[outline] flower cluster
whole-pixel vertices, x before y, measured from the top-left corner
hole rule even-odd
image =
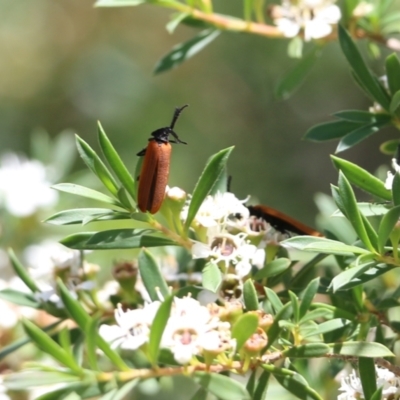
[[[398,377],[392,372],[385,368],[380,368],[376,367],[376,378],[377,388],[382,387],[382,400],[393,400],[400,399],[400,378]],[[343,392],[338,396],[338,400],[348,400],[365,399],[361,381],[354,369],[350,374],[341,378],[341,384],[339,391]]]
[[[337,24],[341,17],[341,13],[339,7],[334,4],[332,0],[300,0],[296,1],[290,0],[283,0],[281,6],[273,6],[271,9],[271,16],[277,26],[283,33],[287,37],[294,37],[298,35],[302,29],[305,41],[309,41],[312,39],[319,39],[329,35],[332,31],[332,25]]]
[[[385,183],[385,188],[388,190],[392,190],[394,175],[392,172],[388,171],[387,173],[387,177]],[[400,167],[395,157],[392,160],[392,168],[394,169],[395,173],[399,173],[400,171]]]
[[[176,361],[182,365],[190,363],[193,357],[211,355],[215,357],[221,353],[234,350],[236,342],[231,338],[230,323],[219,318],[217,314],[211,311],[210,307],[203,306],[196,300],[190,297],[180,298],[175,297],[171,310],[171,313],[164,331],[161,343],[161,348],[168,349],[172,352]],[[115,311],[115,320],[118,325],[101,325],[100,334],[115,347],[134,350],[140,348],[145,351],[154,319],[161,303],[158,301],[146,304],[142,309],[128,310],[124,311],[120,304]]]
[[[0,204],[11,214],[17,217],[26,217],[33,214],[39,209],[53,206],[58,201],[58,194],[50,188],[50,183],[47,178],[47,172],[45,166],[37,160],[28,160],[20,157],[13,153],[9,153],[2,156],[0,163]]]

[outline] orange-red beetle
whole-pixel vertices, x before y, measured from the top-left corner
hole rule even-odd
[[[175,124],[181,112],[188,104],[180,108],[176,108],[170,126],[158,129],[150,134],[153,136],[149,139],[148,146],[137,154],[139,156],[145,156],[143,162],[140,174],[137,200],[138,208],[143,212],[147,211],[154,215],[160,208],[165,196],[165,192],[168,180],[169,173],[171,152],[172,148],[170,143],[177,143],[188,144],[185,142],[181,141],[177,135],[173,130]],[[172,135],[177,140],[170,140],[168,136]]]
[[[268,206],[262,205],[257,205],[255,206],[247,206],[250,212],[250,215],[263,219],[267,222],[275,229],[283,233],[292,232],[301,235],[306,235],[322,237],[324,236],[321,233],[313,229],[291,217],[275,209]]]

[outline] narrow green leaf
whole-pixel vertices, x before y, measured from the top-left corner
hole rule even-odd
[[[392,53],[386,58],[385,62],[387,81],[388,79],[388,84],[391,94],[393,95],[400,90],[400,62],[398,57],[396,53]]]
[[[275,96],[279,99],[287,99],[304,80],[310,71],[314,64],[320,53],[319,49],[315,48],[307,54],[302,57],[292,69],[287,72],[284,76],[278,83],[275,89]]]
[[[156,366],[158,358],[161,341],[163,333],[168,321],[173,300],[173,296],[168,296],[162,303],[159,308],[152,323],[150,332],[148,345],[147,352],[149,359],[153,366]]]
[[[324,400],[318,394],[315,390],[310,387],[305,379],[299,374],[293,371],[289,370],[285,368],[278,368],[271,364],[263,364],[262,367],[265,370],[273,374],[277,381],[287,390],[298,398],[305,400]]]
[[[400,173],[398,172],[396,172],[394,176],[392,186],[392,190],[393,204],[396,206],[400,205]]]
[[[85,219],[86,221],[88,217],[93,218],[97,221],[130,219],[130,213],[121,212],[104,208],[81,208],[79,209],[72,209],[59,212],[47,218],[44,222],[54,225],[63,225],[82,224]]]
[[[268,338],[268,343],[265,350],[272,346],[274,342],[278,337],[281,330],[280,323],[280,321],[286,321],[292,314],[292,307],[291,302],[287,303],[279,310],[274,317],[274,321],[272,325],[270,327],[267,332]]]
[[[326,355],[330,351],[330,347],[326,344],[322,343],[308,343],[310,344],[301,345],[293,347],[283,351],[282,353],[285,357],[296,358],[308,358],[321,357]]]
[[[383,182],[365,170],[355,164],[343,159],[333,156],[331,156],[334,166],[338,169],[343,172],[343,173],[349,181],[361,189],[373,195],[385,200],[390,201],[392,200],[390,191],[386,189]]]
[[[92,338],[96,337],[98,333],[99,318],[91,318],[87,321],[84,333],[86,337],[86,350],[87,360],[91,370],[94,371],[99,371],[97,360],[97,350],[96,341],[92,340]]]
[[[220,270],[216,264],[212,262],[208,262],[202,271],[202,284],[204,288],[216,293],[220,286],[222,282],[222,274]]]
[[[393,230],[395,226],[399,221],[400,215],[400,205],[394,207],[384,215],[380,223],[378,230],[378,239],[379,251],[382,255],[385,251],[384,248],[389,237]]]
[[[185,222],[185,229],[188,230],[202,203],[206,197],[210,192],[220,176],[223,172],[226,166],[227,161],[234,147],[230,147],[217,153],[210,158],[207,163],[193,191],[192,198],[190,202],[187,218]]]
[[[268,385],[269,379],[271,375],[268,371],[263,371],[257,380],[257,385],[253,395],[252,400],[265,400],[266,392]]]
[[[35,282],[31,277],[25,267],[20,263],[12,249],[8,249],[8,253],[11,263],[12,266],[15,272],[18,276],[32,292],[38,292],[40,291]]]
[[[341,318],[336,318],[322,323],[318,325],[318,327],[314,334],[319,335],[334,331],[335,330],[340,329],[347,325],[348,325],[352,322],[351,321]]]
[[[276,293],[271,289],[267,287],[265,287],[264,289],[267,297],[274,309],[277,314],[281,309],[282,309],[284,305],[283,304]]]
[[[116,229],[97,232],[87,232],[79,233],[68,236],[59,242],[70,248],[81,250],[89,249],[93,250],[108,249],[128,249],[146,247],[155,247],[171,245],[178,245],[170,239],[160,236],[152,235],[153,230],[145,229]]]
[[[328,254],[343,255],[345,256],[355,254],[369,254],[370,252],[363,248],[355,246],[347,245],[341,242],[329,239],[316,237],[312,236],[297,236],[284,240],[282,243],[296,249],[309,252],[319,252]]]
[[[25,371],[18,373],[9,374],[7,377],[7,388],[11,390],[30,390],[34,387],[44,386],[56,384],[66,384],[71,385],[79,382],[82,378],[78,375],[73,375],[69,372],[57,371],[44,371],[40,370],[29,371]]]
[[[382,122],[389,123],[391,119],[391,115],[380,113],[372,113],[367,111],[359,110],[346,110],[337,112],[332,115],[343,120],[349,121],[354,123],[363,124],[369,124],[377,122],[384,123]]]
[[[202,372],[198,371],[193,374],[193,380],[202,387],[211,393],[215,395],[218,399],[223,400],[231,400],[235,399],[246,400],[251,400],[250,395],[242,384],[237,381],[230,378],[230,377],[218,374]]]
[[[347,179],[344,174],[340,170],[339,175],[339,180],[338,185],[341,198],[345,209],[345,213],[347,218],[350,222],[357,234],[360,239],[371,252],[375,250],[372,244],[365,227],[359,211],[357,205],[355,196],[353,191]]]
[[[37,346],[44,352],[48,354],[54,358],[66,367],[71,369],[73,371],[79,373],[81,372],[81,368],[74,362],[74,358],[61,347],[49,336],[32,322],[28,320],[24,319],[22,322],[26,333]]]
[[[342,50],[347,60],[358,78],[367,91],[368,94],[386,110],[389,111],[389,97],[382,87],[378,84],[376,80],[365,63],[358,49],[347,31],[339,24],[338,28],[339,40]]]
[[[169,70],[176,67],[193,56],[199,52],[220,35],[220,31],[213,28],[204,30],[191,39],[183,43],[177,45],[173,47],[171,51],[160,60],[156,65],[154,71],[155,74]]]
[[[344,120],[339,120],[320,124],[312,127],[308,130],[304,137],[304,139],[317,142],[321,142],[336,139],[341,138],[351,132],[363,125],[360,123],[352,122]]]
[[[259,309],[259,305],[257,293],[252,280],[248,279],[243,286],[243,299],[246,310],[249,311],[257,310]]]
[[[80,303],[80,302],[73,297],[70,292],[60,279],[58,280],[58,284],[60,296],[65,307],[67,311],[71,318],[75,321],[82,331],[84,331],[88,325],[91,318]],[[98,346],[116,367],[123,371],[129,369],[118,353],[111,349],[108,343],[101,337],[97,334],[95,339]]]
[[[201,388],[199,389],[198,389],[190,399],[191,400],[207,400],[208,396],[208,392],[205,389]]]
[[[356,266],[349,268],[335,276],[331,282],[330,287],[335,292],[343,288],[347,288],[349,284],[353,282],[361,275],[366,271],[376,264],[372,262],[366,263]],[[356,281],[360,283],[362,282]]]
[[[247,314],[243,314],[237,319],[232,328],[232,338],[236,340],[237,345],[236,346],[237,351],[239,351],[248,339],[256,332],[258,325],[258,317],[253,314],[245,313]]]
[[[370,358],[360,357],[358,360],[358,366],[359,374],[362,386],[365,399],[370,400],[372,396],[377,389],[376,381],[376,377],[375,364],[374,359]]]
[[[307,286],[304,291],[300,296],[301,302],[299,310],[299,318],[302,319],[305,315],[310,307],[311,304],[317,292],[319,285],[319,278],[316,278],[310,282]]]
[[[322,318],[327,319],[333,318],[334,314],[332,311],[322,308],[318,308],[311,311],[306,312],[301,318],[299,322],[300,325],[305,323],[311,320],[314,321],[314,320]]]
[[[281,274],[289,268],[291,264],[291,260],[287,258],[279,258],[272,261],[266,265],[260,270],[255,274],[254,279],[257,280],[274,276]]]
[[[366,139],[373,134],[381,129],[383,126],[387,124],[386,122],[382,123],[378,123],[374,122],[374,123],[367,125],[362,126],[344,136],[340,141],[336,149],[336,153],[338,153],[346,150]]]
[[[293,319],[296,324],[297,324],[300,318],[299,317],[299,304],[297,296],[291,291],[289,290],[288,292],[290,300],[292,305],[293,313]]]
[[[133,200],[136,200],[136,193],[135,189],[134,180],[130,173],[113,146],[110,141],[105,132],[100,122],[98,122],[98,137],[101,148],[104,155],[107,161],[111,168]]]
[[[18,305],[32,308],[39,309],[41,305],[36,299],[34,295],[30,293],[26,293],[22,292],[12,289],[4,289],[0,291],[0,298]]]
[[[120,388],[118,390],[113,396],[110,400],[121,400],[129,398],[130,397],[127,397],[129,393],[131,393],[133,389],[137,386],[140,381],[139,379],[134,379],[126,383]]]
[[[166,29],[171,35],[175,30],[179,25],[180,25],[183,20],[190,16],[190,14],[184,12],[180,12],[175,14],[174,13],[171,17],[171,20],[167,23],[166,28]]]
[[[169,293],[168,286],[164,279],[162,274],[156,261],[149,251],[143,248],[138,257],[139,268],[142,280],[145,287],[152,301],[160,300],[157,289],[159,290],[164,298],[168,297]]]
[[[102,161],[90,146],[82,139],[76,134],[76,142],[79,154],[85,163],[88,167],[100,180],[110,193],[116,197],[118,193],[118,183]]]
[[[398,115],[398,113],[400,105],[400,90],[393,95],[390,105],[390,110],[391,114]]]
[[[79,185],[68,183],[62,183],[51,186],[54,189],[64,192],[88,198],[116,206],[123,208],[122,204],[117,200],[110,197],[100,192]],[[116,193],[117,196],[118,189]]]
[[[380,386],[382,387],[379,387],[379,389],[377,389],[375,393],[374,392],[372,396],[371,396],[370,400],[381,400],[382,398],[382,394],[384,386]]]
[[[328,344],[331,348],[330,354],[351,356],[360,357],[372,358],[383,357],[394,357],[394,355],[388,348],[383,345],[379,343],[373,342],[368,342],[356,341],[354,342],[348,342],[336,343]]]

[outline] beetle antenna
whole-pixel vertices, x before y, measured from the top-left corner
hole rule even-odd
[[[170,125],[170,129],[172,130],[183,109],[189,106],[188,103],[180,108],[176,108],[174,113],[172,121]]]

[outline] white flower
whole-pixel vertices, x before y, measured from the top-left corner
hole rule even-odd
[[[148,342],[150,332],[150,328],[156,313],[160,305],[160,302],[154,302],[144,306],[144,308],[132,310],[123,311],[122,307],[120,303],[115,311],[115,318],[117,325],[101,325],[100,327],[99,334],[108,342],[112,343],[113,348],[121,346],[121,348],[134,350],[139,348],[144,344]]]
[[[235,235],[227,233],[222,233],[208,239],[210,243],[206,244],[195,241],[191,249],[194,259],[201,258],[206,258],[212,261],[216,264],[223,261],[226,269],[232,265],[235,267],[236,273],[242,277],[246,276],[250,272],[252,263],[251,262],[257,251],[257,247],[246,242],[246,234],[242,233]]]
[[[7,153],[0,159],[0,205],[3,204],[7,211],[17,217],[25,217],[35,213],[38,209],[52,206],[58,201],[58,194],[54,190],[50,189],[50,183],[46,177],[46,170],[43,164],[35,160],[26,160],[12,153]]]
[[[163,335],[161,347],[170,349],[173,354],[176,361],[181,364],[186,364],[190,362],[193,357],[200,354],[204,351],[208,351],[218,353],[232,346],[230,339],[230,324],[221,322],[218,318],[212,316],[208,308],[203,306],[196,300],[189,297],[183,298],[175,298],[171,311],[171,315],[169,319]]]
[[[361,18],[371,13],[374,9],[374,5],[365,1],[361,1],[355,8],[352,13],[354,17],[359,18]]]
[[[392,190],[394,175],[389,170],[387,173],[387,177],[384,185],[387,190]],[[396,158],[393,158],[392,161],[392,168],[393,168],[395,172],[400,172],[400,167],[397,162]]]
[[[207,196],[196,215],[194,223],[207,228],[215,226],[219,224],[225,224],[230,216],[235,215],[239,215],[246,220],[249,216],[249,210],[243,204],[248,200],[246,199],[242,201],[236,198],[233,193],[228,192],[222,193],[218,192],[215,196]],[[181,215],[181,220],[186,220],[189,207],[189,205],[185,205],[182,210]]]
[[[286,37],[293,37],[299,34],[300,30],[304,30],[304,38],[306,42],[312,39],[319,39],[328,35],[332,32],[332,25],[337,24],[341,17],[339,6],[334,5],[332,0],[299,0],[294,4],[289,0],[282,0],[282,6],[273,6],[272,13],[273,21]]]
[[[386,368],[375,367],[376,373],[376,378],[377,388],[382,387],[382,400],[394,399],[399,398],[400,392],[400,378]],[[338,400],[349,400],[364,399],[364,394],[360,378],[357,375],[356,371],[353,369],[351,373],[341,378],[341,386],[338,390],[344,392],[338,396]]]

